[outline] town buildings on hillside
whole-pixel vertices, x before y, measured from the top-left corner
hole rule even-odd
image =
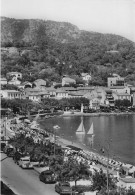
[[[38,79],[33,82],[33,83],[26,81],[22,83],[21,82],[21,81],[17,78],[22,79],[22,74],[18,72],[11,72],[7,74],[7,79],[11,78],[10,82],[7,82],[18,86],[18,91],[14,90],[2,90],[0,91],[1,97],[11,99],[27,99],[38,102],[43,100],[45,98],[53,98],[57,99],[68,98],[75,98],[84,97],[88,99],[89,99],[90,104],[90,108],[97,109],[102,105],[103,106],[114,106],[115,99],[116,100],[121,100],[126,99],[130,101],[132,101],[133,105],[135,105],[135,88],[134,90],[132,86],[129,86],[124,83],[123,82],[123,78],[116,74],[113,74],[113,77],[109,77],[108,79],[108,83],[109,87],[95,87],[91,86],[75,87],[70,87],[70,85],[75,84],[77,84],[75,80],[68,77],[67,75],[62,78],[62,86],[59,86],[59,88],[55,88],[54,86],[48,87],[46,87],[46,81],[42,79]],[[81,74],[84,76],[86,80],[90,80],[90,75],[86,74]],[[6,78],[1,79],[2,82],[7,84]]]
[[[112,76],[108,77],[107,81],[107,85],[108,87],[117,86],[124,86],[125,84],[124,78],[120,76],[117,74],[113,74]]]

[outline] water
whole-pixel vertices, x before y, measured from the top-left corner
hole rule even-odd
[[[121,115],[117,116],[105,116],[93,117],[87,116],[89,117],[83,117],[83,121],[86,132],[88,132],[89,129],[93,121],[93,123],[95,136],[93,140],[93,148],[94,148],[96,152],[101,153],[101,148],[105,147],[105,152],[107,155],[106,149],[108,146],[108,141],[110,144],[110,148],[109,153],[111,157],[117,160],[135,165],[135,115]],[[52,130],[54,125],[58,125],[61,127],[60,128],[56,133],[61,136],[71,141],[79,143],[81,147],[81,145],[86,145],[88,149],[89,147],[90,149],[90,136],[86,134],[87,135],[76,135],[76,131],[79,126],[81,122],[81,117],[79,116],[71,116],[66,117],[59,117],[47,119],[42,120],[41,124],[42,128],[48,128]]]

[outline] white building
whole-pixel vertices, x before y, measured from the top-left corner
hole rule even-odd
[[[15,77],[16,79],[20,78],[18,79],[22,79],[22,73],[18,72],[10,72],[6,74],[7,79],[8,78]]]
[[[86,73],[82,73],[81,75],[83,80],[87,82],[88,83],[91,79],[92,78],[90,74]]]
[[[57,89],[56,92],[56,99],[68,98],[68,92],[64,90],[60,89]]]
[[[7,83],[7,79],[3,77],[0,77],[0,85],[6,85]]]
[[[113,86],[109,88],[114,92],[118,93],[119,94],[130,94],[130,88],[127,86]]]
[[[0,93],[2,98],[11,99],[22,99],[23,97],[23,93],[19,91],[13,90],[1,90]]]
[[[17,79],[15,78],[17,77],[13,77],[8,83],[8,84],[13,85],[20,85],[21,83],[21,81]]]
[[[109,76],[107,81],[109,82],[107,82],[108,86],[108,87],[115,86],[124,86],[124,78],[119,76],[118,74],[113,74],[110,78]]]
[[[68,77],[64,77],[62,80],[62,86],[69,85],[70,87],[70,84],[76,84],[76,81],[73,79]]]

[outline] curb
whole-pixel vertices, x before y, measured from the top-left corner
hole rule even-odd
[[[7,181],[5,181],[2,177],[0,181],[4,183],[3,184],[7,186],[13,193],[15,195],[22,195],[20,194],[18,192],[17,193],[15,188],[14,190],[14,186],[13,188]]]

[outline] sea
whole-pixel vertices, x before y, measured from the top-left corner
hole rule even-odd
[[[68,140],[72,142],[73,143],[78,143],[80,147],[84,146],[85,145],[89,151],[90,150],[95,151],[95,152],[105,156],[109,155],[110,158],[126,163],[130,164],[135,165],[135,115],[130,115],[126,114],[128,115],[119,115],[97,116],[82,116],[84,117],[78,116],[59,116],[52,118],[44,119],[40,120],[40,124],[42,129],[46,129],[51,132],[52,132],[54,131],[53,127],[57,124],[60,128],[56,130],[56,135]],[[85,135],[77,135],[76,132],[82,120],[84,125],[85,131]],[[94,133],[93,142],[91,142],[91,136],[87,134],[92,124],[93,122]]]

